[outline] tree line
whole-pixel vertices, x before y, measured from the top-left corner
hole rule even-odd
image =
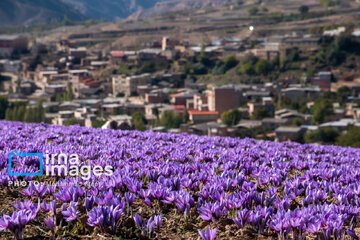
[[[39,101],[36,105],[32,106],[28,105],[28,104],[23,102],[19,102],[9,103],[9,102],[5,96],[0,96],[0,119],[5,119],[9,121],[13,121],[30,122],[37,123],[44,122],[45,120],[45,111],[42,105],[42,101]]]

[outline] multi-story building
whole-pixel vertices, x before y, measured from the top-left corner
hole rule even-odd
[[[113,90],[113,95],[117,95],[119,93],[123,93],[126,95],[124,96],[129,96],[136,95],[137,91],[137,87],[141,85],[146,85],[150,83],[151,81],[151,76],[149,73],[133,76],[129,76],[119,75],[113,76],[112,80]]]
[[[193,99],[194,94],[189,92],[180,92],[182,93],[172,94],[171,96],[170,103],[174,104],[175,105],[184,105],[185,107],[187,99]]]
[[[8,57],[12,55],[13,51],[22,51],[27,49],[28,45],[28,38],[22,35],[0,35],[0,57]]]
[[[165,51],[170,49],[174,49],[179,43],[179,41],[173,39],[169,39],[171,38],[165,36],[165,37],[162,38],[162,51]]]
[[[316,76],[311,79],[311,85],[317,87],[318,87],[322,90],[328,91],[331,89],[331,85],[332,73],[330,72],[319,72]]]
[[[194,95],[193,102],[193,108],[197,110],[203,111],[207,111],[208,109],[208,97],[206,93],[204,93],[200,95]]]
[[[241,92],[237,90],[234,86],[223,86],[219,87],[215,87],[211,90],[208,91],[208,105],[209,111],[215,111],[219,113],[220,115],[224,112],[238,107],[240,103],[241,96]]]
[[[145,95],[145,102],[148,103],[162,103],[166,100],[166,96],[167,97],[165,93],[160,91],[153,91],[155,92],[147,93]]]
[[[190,121],[195,124],[209,122],[215,121],[218,119],[219,113],[215,111],[203,111],[193,110],[189,110],[188,112]]]
[[[86,57],[87,53],[87,48],[85,47],[80,47],[78,48],[70,48],[68,52],[69,55],[74,57],[78,59],[81,59]]]
[[[51,84],[53,85],[49,85],[45,86],[45,90],[44,88],[45,93],[52,95],[56,95],[57,94],[66,92],[66,85],[64,84]]]

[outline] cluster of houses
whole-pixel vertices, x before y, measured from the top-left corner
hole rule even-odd
[[[71,118],[86,126],[92,127],[95,120],[106,120],[103,128],[132,129],[131,113],[141,112],[150,123],[149,127],[154,131],[184,132],[214,136],[237,136],[240,130],[264,127],[272,131],[265,137],[273,137],[279,140],[296,140],[307,131],[330,126],[342,130],[349,125],[359,125],[360,111],[358,107],[360,86],[352,86],[354,95],[348,99],[346,108],[334,104],[334,113],[325,124],[315,126],[311,125],[312,116],[288,109],[276,110],[274,99],[280,96],[296,101],[317,99],[323,91],[330,91],[333,77],[331,72],[319,72],[313,77],[304,81],[293,76],[288,76],[273,83],[259,84],[243,84],[220,86],[209,86],[198,83],[184,74],[167,70],[161,71],[155,74],[149,73],[133,74],[117,73],[118,66],[139,67],[145,62],[156,64],[176,60],[180,65],[194,60],[200,53],[205,54],[210,58],[222,58],[230,54],[239,57],[251,53],[260,58],[271,60],[277,57],[284,57],[293,49],[312,52],[318,48],[319,36],[299,35],[294,34],[286,36],[276,36],[260,39],[260,47],[252,50],[248,39],[227,38],[214,40],[208,45],[194,44],[163,37],[161,41],[152,41],[139,50],[123,50],[106,52],[99,50],[90,50],[74,37],[64,38],[48,47],[41,44],[33,44],[29,47],[28,39],[22,35],[0,35],[0,70],[1,75],[0,90],[11,102],[23,101],[32,105],[41,100],[46,113],[46,122],[63,125]],[[174,111],[183,119],[184,114],[188,114],[188,122],[175,129],[167,129],[161,126],[153,127],[153,123],[166,111]],[[243,119],[234,126],[224,125],[221,121],[222,113],[235,109],[240,111]],[[265,109],[267,116],[262,119],[251,120],[258,109]],[[19,51],[28,51],[20,60],[11,59],[12,54]],[[301,126],[293,126],[294,119],[300,119]],[[311,108],[311,101],[307,107]]]

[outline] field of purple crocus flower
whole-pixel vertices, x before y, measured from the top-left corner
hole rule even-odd
[[[0,212],[0,238],[7,239],[14,237],[18,239],[60,238],[71,239],[101,238],[136,239],[298,239],[358,239],[359,233],[358,227],[360,204],[360,149],[290,143],[259,142],[254,140],[147,132],[103,130],[73,126],[69,127],[1,121],[0,126]],[[58,169],[55,176],[43,174],[39,176],[9,176],[8,154],[16,151],[22,153],[77,154],[81,166],[87,165],[94,170],[88,178]],[[29,157],[17,157],[11,164],[11,172],[22,173],[39,173],[40,161]],[[110,165],[114,174],[99,174],[94,169],[104,169]],[[71,167],[71,162],[66,162],[66,167]]]

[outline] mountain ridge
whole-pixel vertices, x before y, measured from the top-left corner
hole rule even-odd
[[[134,20],[134,19],[150,17],[157,16],[168,12],[183,11],[183,10],[196,9],[215,8],[223,6],[224,4],[234,2],[233,0],[200,0],[202,1],[194,0],[169,0],[171,1],[157,2],[152,8],[146,9],[141,10],[134,13],[127,18],[130,20]]]
[[[28,25],[36,23],[49,23],[52,21],[61,21],[66,17],[73,20],[83,20],[85,17],[77,11],[70,8],[70,10],[68,5],[63,3],[59,0],[0,0],[0,26]]]
[[[124,19],[126,18],[135,12],[140,11],[151,8],[158,2],[169,1],[167,0],[100,0],[102,1],[96,0],[61,0],[63,3],[67,4],[80,12],[86,16],[90,18],[99,19],[104,19],[112,21],[118,19]]]
[[[211,7],[216,7],[232,1],[233,0],[100,0],[14,0],[0,0],[0,26],[28,25],[36,23],[41,23],[60,22],[65,18],[78,21],[79,20],[92,19],[112,21],[123,19],[139,18],[159,15],[171,11],[175,11],[189,9],[199,9]]]

